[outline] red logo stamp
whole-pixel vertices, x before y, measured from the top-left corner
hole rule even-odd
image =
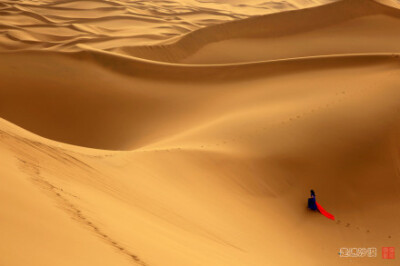
[[[393,247],[382,247],[382,259],[395,259],[395,248]]]

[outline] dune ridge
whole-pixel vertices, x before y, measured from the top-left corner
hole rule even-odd
[[[229,39],[247,38],[271,38],[311,31],[317,29],[326,28],[332,25],[351,20],[356,18],[369,16],[377,14],[383,14],[390,17],[400,18],[400,5],[396,2],[389,2],[393,5],[388,4],[389,1],[359,0],[347,0],[345,1],[338,1],[321,6],[256,17],[215,25],[194,31],[183,36],[170,44],[139,47],[120,47],[116,51],[130,55],[149,59],[157,61],[180,62],[206,45],[210,43],[214,43]],[[343,27],[342,30],[347,31]]]
[[[398,2],[385,0],[301,1],[191,1],[41,1],[4,1],[0,3],[0,202],[0,265],[171,265],[175,266],[226,265],[234,266],[265,265],[381,265],[381,247],[398,246],[400,237],[400,90],[399,10]],[[379,253],[377,258],[341,258],[338,254],[341,247],[376,247]],[[319,202],[337,218],[334,222],[307,210],[305,204],[311,187],[315,190]],[[386,265],[396,265],[397,260],[385,260]]]

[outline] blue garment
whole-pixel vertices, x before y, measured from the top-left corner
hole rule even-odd
[[[314,197],[310,198],[308,200],[308,208],[315,211],[316,209],[317,211],[317,208],[316,201]]]

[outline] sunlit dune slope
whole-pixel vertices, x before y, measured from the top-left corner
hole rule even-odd
[[[30,235],[34,232],[30,228],[16,239],[14,234],[4,234],[8,244],[0,246],[3,253],[21,246],[31,250],[34,241],[48,241],[52,247],[46,250],[47,258],[39,251],[26,253],[24,257],[5,256],[2,260],[9,264],[21,265],[26,257],[38,265],[50,265],[59,260],[66,264],[71,260],[77,265],[85,265],[86,261],[96,264],[98,252],[106,248],[101,243],[109,245],[111,249],[102,252],[102,262],[124,260],[151,265],[261,265],[272,263],[279,265],[295,265],[298,261],[312,265],[336,265],[343,262],[335,253],[338,248],[349,245],[370,246],[397,245],[399,232],[398,171],[399,164],[397,123],[399,118],[398,59],[383,57],[371,64],[325,70],[287,74],[282,85],[281,78],[269,79],[269,86],[278,90],[267,90],[259,81],[243,82],[230,89],[231,97],[224,97],[224,107],[208,106],[213,116],[204,114],[201,121],[183,131],[173,133],[162,140],[132,152],[111,152],[84,149],[38,138],[2,121],[1,148],[5,164],[2,169],[2,188],[26,185],[24,194],[4,193],[2,212],[10,217],[2,222],[0,229],[29,228],[39,218],[47,232]],[[337,224],[314,213],[307,212],[304,206],[305,193],[310,186],[316,189],[320,202],[336,216]],[[78,245],[97,236],[99,244],[86,244],[84,249],[74,250],[71,241],[80,241]],[[54,219],[60,219],[58,228],[69,235],[60,235],[48,229]],[[80,232],[73,224],[66,226],[69,215],[88,233]],[[19,223],[21,214],[28,216],[29,226]],[[378,265],[375,258],[355,265]],[[291,256],[283,256],[282,246],[291,249]],[[32,205],[39,209],[30,214],[25,211]],[[57,206],[66,211],[64,218],[59,213]],[[53,203],[41,203],[47,196]],[[16,205],[12,202],[24,202],[31,205]],[[54,249],[63,249],[63,256]],[[40,191],[45,192],[45,196],[37,196]],[[36,201],[26,200],[34,196]],[[8,213],[20,213],[15,217]],[[317,73],[319,78],[310,78]]]

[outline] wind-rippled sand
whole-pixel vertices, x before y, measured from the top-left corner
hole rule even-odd
[[[398,1],[350,0],[332,1],[193,1],[33,1],[1,1],[0,10],[0,265],[83,265],[169,265],[173,266],[212,265],[221,266],[310,265],[395,265],[398,260],[381,260],[381,247],[399,247],[400,227],[400,119],[400,6]],[[341,258],[338,253],[341,247],[378,248],[377,258]],[[335,222],[305,208],[309,189],[315,189],[319,203],[336,217]]]
[[[275,2],[255,0],[249,1],[212,1],[178,0],[131,1],[127,0],[115,1],[86,0],[72,1],[51,1],[47,0],[32,1],[19,0],[15,1],[1,1],[0,6],[0,50],[18,50],[25,49],[65,51],[78,51],[77,44],[87,44],[103,50],[111,50],[123,46],[149,45],[214,24],[285,10],[296,9],[321,4],[328,0],[300,0]]]

